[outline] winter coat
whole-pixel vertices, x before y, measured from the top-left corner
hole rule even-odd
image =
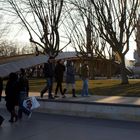
[[[66,74],[66,83],[69,83],[74,84],[75,82],[75,70],[73,66],[72,65],[68,65],[67,67]]]
[[[65,69],[65,66],[63,64],[59,63],[58,63],[55,68],[55,77],[56,81],[63,82],[63,77]]]
[[[54,65],[51,63],[49,62],[44,64],[44,67],[43,72],[44,70],[44,75],[46,78],[50,78],[54,77]]]
[[[26,92],[26,93],[28,97],[29,89],[29,84],[28,80],[25,75],[21,75],[19,78],[18,83],[18,88],[19,92]]]
[[[8,108],[9,106],[12,110],[12,107],[18,104],[18,93],[19,95],[18,87],[18,83],[17,78],[13,79],[9,79],[6,85],[5,91],[6,97],[5,96],[6,104],[7,106],[8,104]]]
[[[84,64],[81,68],[81,75],[82,79],[87,79],[89,76],[89,68],[87,64]]]

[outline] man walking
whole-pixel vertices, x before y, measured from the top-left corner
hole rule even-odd
[[[64,97],[65,99],[65,96],[62,89],[62,85],[64,72],[65,70],[64,61],[60,59],[59,61],[58,59],[55,69],[55,77],[57,85],[56,86],[55,93],[55,97],[59,97],[57,95],[58,89],[60,89],[60,91],[63,99]]]
[[[66,88],[64,89],[64,93],[66,93],[70,85],[71,85],[72,89],[72,97],[76,97],[75,92],[75,74],[74,63],[73,65],[71,60],[69,60],[67,61],[66,70]]]
[[[44,64],[44,73],[46,80],[46,86],[41,90],[41,94],[40,95],[42,99],[44,94],[48,89],[48,99],[54,99],[52,95],[53,82],[54,74],[54,67],[53,60],[54,62],[54,57],[49,57],[48,62]]]
[[[81,95],[84,96],[88,96],[88,86],[89,72],[89,67],[86,61],[85,61],[82,66],[81,69],[81,76],[83,83],[82,91]]]
[[[29,82],[26,76],[26,73],[24,69],[22,67],[20,70],[19,80],[18,78],[18,83],[19,97],[19,103],[18,118],[21,119],[22,119],[22,113],[26,114],[28,117],[29,119],[31,117],[32,113],[32,112],[23,106],[23,100],[24,102],[25,98],[26,100],[29,94]]]

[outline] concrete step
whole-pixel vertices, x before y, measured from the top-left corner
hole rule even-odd
[[[63,99],[62,97],[50,100],[45,96],[42,98],[41,98],[38,96],[37,98],[40,104],[40,106],[39,108],[34,110],[34,111],[39,112],[55,114],[60,114],[64,115],[77,116],[94,118],[98,118],[111,119],[117,120],[136,121],[140,121],[140,98],[138,97],[132,97],[112,96],[97,96],[83,97],[79,96],[75,98],[71,97],[71,95],[67,95],[67,97]],[[4,98],[1,103],[0,101],[0,108],[5,108],[6,110]],[[33,93],[32,96],[34,96]]]
[[[72,101],[72,98],[66,99],[55,99],[51,100],[47,99],[42,99],[38,98],[38,102],[39,101],[41,106],[36,111],[40,112],[56,114],[60,114],[74,116],[78,116],[94,118],[99,118],[110,119],[119,120],[136,121],[140,121],[140,105],[138,104],[123,103],[119,103],[101,102],[93,101],[89,100],[92,98],[88,97],[88,100],[85,96],[86,100],[86,102],[83,98],[77,99],[79,98],[75,99],[75,97]],[[130,101],[129,97],[127,100],[129,99]],[[132,101],[132,98],[131,99]]]

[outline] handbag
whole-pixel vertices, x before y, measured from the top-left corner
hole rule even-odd
[[[30,97],[29,97],[23,101],[23,106],[28,110],[32,110],[38,108],[40,105],[36,98],[37,97],[32,96]]]

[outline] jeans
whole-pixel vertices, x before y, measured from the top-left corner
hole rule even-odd
[[[62,86],[62,82],[61,81],[57,81],[57,83],[55,91],[55,95],[57,95],[58,89],[60,89],[61,95],[65,95],[63,93]]]
[[[27,93],[25,92],[20,92],[19,97],[19,104],[18,117],[21,118],[22,118],[22,112],[26,114],[27,115],[28,115],[32,112],[30,111],[23,106],[23,102],[27,97]]]
[[[48,89],[48,96],[51,97],[52,97],[52,92],[53,82],[53,78],[47,78],[46,81],[46,86],[42,89],[41,93],[44,94]]]
[[[84,96],[88,96],[88,79],[83,79],[83,84],[82,91],[81,95]]]

